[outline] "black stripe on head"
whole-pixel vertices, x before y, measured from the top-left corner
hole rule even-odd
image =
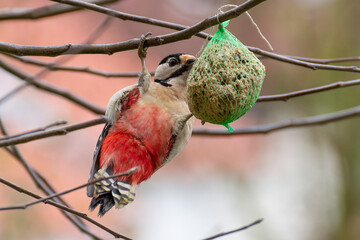
[[[161,84],[162,85],[166,87],[171,87],[172,85],[168,83],[172,78],[175,78],[181,75],[186,71],[190,69],[193,66],[191,65],[186,64],[174,72],[167,78],[162,80],[158,79],[155,79],[154,81]]]
[[[184,65],[180,68],[174,72],[166,79],[164,80],[169,80],[169,79],[177,77],[183,74],[184,72],[189,70],[190,68],[191,70],[192,65],[184,64],[186,65]]]
[[[160,65],[167,62],[167,60],[173,57],[178,59],[180,63],[180,59],[179,57],[184,54],[182,53],[175,53],[177,54],[173,54],[169,55],[163,59],[161,61],[159,64]]]
[[[159,83],[163,86],[166,87],[172,87],[172,85],[166,82],[170,81],[168,80],[161,80],[155,79],[154,82]]]

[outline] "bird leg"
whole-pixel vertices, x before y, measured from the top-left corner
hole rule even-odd
[[[191,113],[186,115],[185,115],[179,118],[176,122],[174,127],[173,134],[176,135],[180,134],[180,133],[184,128],[186,124],[186,122],[194,115]]]
[[[142,71],[139,77],[138,84],[141,88],[142,86],[142,93],[146,93],[149,88],[151,80],[151,76],[147,68],[145,63],[145,59],[147,54],[147,47],[144,47],[144,42],[145,44],[146,38],[151,34],[150,32],[145,35],[141,35],[138,50],[138,55],[141,61],[142,67]]]

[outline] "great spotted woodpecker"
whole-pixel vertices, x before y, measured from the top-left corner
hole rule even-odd
[[[151,177],[153,173],[175,157],[186,145],[191,135],[193,119],[186,102],[186,88],[188,75],[196,58],[191,55],[178,53],[169,55],[162,60],[156,70],[153,83],[145,64],[146,50],[143,46],[146,37],[142,36],[142,40],[138,53],[142,63],[142,73],[137,83],[120,90],[111,97],[106,110],[107,121],[97,143],[93,159],[93,163],[89,181],[119,173],[124,172],[134,167],[138,168],[136,172],[131,175],[103,180],[87,187],[87,195],[92,198],[89,209],[93,210],[100,204],[99,216],[102,216],[113,207],[121,208],[133,201],[135,197],[135,190],[137,185]]]

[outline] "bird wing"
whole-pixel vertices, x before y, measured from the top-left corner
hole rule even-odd
[[[94,175],[99,169],[100,156],[101,152],[102,143],[105,138],[108,134],[110,127],[111,129],[112,124],[108,121],[107,121],[98,139],[94,153],[93,157],[93,161],[92,168],[91,167],[89,182],[93,180],[94,179]],[[89,185],[87,188],[87,195],[92,198],[94,190],[94,185]]]
[[[118,116],[120,112],[127,109],[135,102],[136,102],[140,95],[139,85],[138,84],[134,84],[134,85],[129,86],[122,89],[117,92],[111,97],[107,106],[106,113],[107,119],[113,124],[117,122]]]
[[[140,96],[139,86],[136,84],[127,87],[119,91],[112,96],[108,104],[106,112],[107,119],[108,119],[98,139],[94,153],[93,158],[93,162],[92,167],[90,173],[89,182],[94,179],[94,174],[99,170],[100,166],[100,161],[101,151],[102,145],[104,140],[108,134],[111,128],[116,122],[120,113],[128,109],[133,104],[137,101]],[[87,188],[87,195],[92,198],[94,191],[94,185],[89,185]]]

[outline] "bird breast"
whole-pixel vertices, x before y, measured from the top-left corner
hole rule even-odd
[[[175,122],[171,119],[171,115],[164,109],[159,108],[154,104],[143,104],[140,100],[136,104],[119,116],[119,118],[115,126],[116,130],[127,133],[139,139],[147,148],[156,166],[162,165],[165,158],[169,141],[171,137],[172,127]]]
[[[185,97],[176,89],[172,89],[161,86],[160,84],[152,83],[148,91],[139,98],[136,103],[132,104],[131,107],[121,112],[115,125],[116,131],[127,133],[141,140],[151,154],[156,167],[157,168],[163,165],[177,155],[181,151],[188,141],[191,134],[192,120],[188,121],[183,131],[176,138],[174,143],[173,141],[173,133],[176,132],[175,125],[176,121],[181,117],[190,113],[189,109],[184,99]]]

